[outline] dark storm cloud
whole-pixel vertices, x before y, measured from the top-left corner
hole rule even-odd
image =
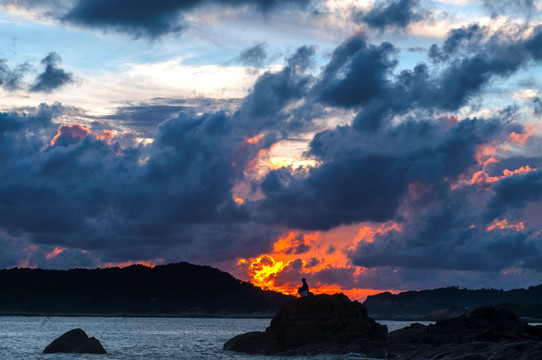
[[[465,204],[465,199],[460,197],[461,202],[448,198],[446,203],[433,202],[431,214],[421,208],[420,217],[412,220],[400,231],[393,231],[378,235],[370,242],[361,242],[350,255],[355,265],[372,268],[377,267],[398,267],[417,270],[438,270],[447,269],[463,271],[499,271],[512,267],[526,267],[527,263],[536,259],[540,260],[542,255],[535,236],[532,231],[518,231],[514,229],[501,229],[487,230],[486,226],[473,227],[472,222],[480,221],[474,210]]]
[[[527,65],[542,60],[538,46],[542,38],[540,28],[518,42],[471,27],[452,32],[436,52],[442,56],[431,64],[418,64],[412,69],[397,69],[396,48],[388,43],[373,45],[362,34],[355,34],[337,47],[319,75],[308,75],[315,49],[303,46],[290,56],[281,70],[262,74],[244,99],[236,103],[159,103],[121,108],[112,118],[147,124],[147,136],[157,122],[152,144],[122,145],[106,131],[106,119],[96,118],[92,126],[58,123],[67,110],[59,105],[41,107],[32,111],[0,114],[0,161],[3,170],[0,185],[0,236],[9,239],[21,238],[47,249],[57,245],[73,250],[54,260],[57,264],[77,258],[77,251],[92,251],[94,258],[80,257],[86,263],[148,259],[218,261],[269,251],[271,243],[290,229],[327,230],[341,225],[363,222],[400,224],[401,229],[378,233],[373,242],[363,242],[349,254],[356,265],[375,268],[487,270],[495,271],[514,266],[533,266],[540,255],[535,230],[508,226],[488,230],[493,220],[501,220],[542,198],[539,171],[501,179],[481,189],[467,181],[480,164],[480,147],[504,142],[513,131],[521,135],[524,127],[513,122],[513,109],[485,118],[455,118],[455,111],[468,106],[492,80],[507,77]],[[315,132],[305,155],[316,161],[318,166],[302,169],[288,167],[272,170],[262,178],[245,176],[248,165],[280,141]],[[315,120],[346,113],[355,113],[353,124],[322,129]],[[234,202],[234,188],[241,180],[257,196],[245,199],[243,205]],[[299,281],[300,263],[291,264],[282,281]],[[302,254],[308,245],[300,241],[291,253]],[[331,270],[321,273],[321,281],[335,281]],[[49,61],[56,71],[54,55]],[[535,167],[537,155],[528,163]],[[248,142],[257,134],[260,141]],[[504,167],[517,163],[511,159]]]
[[[383,30],[387,28],[403,29],[407,27],[412,23],[421,21],[429,17],[429,13],[419,7],[419,0],[399,0],[397,1],[378,1],[371,10],[365,12],[361,11],[354,15],[354,20],[359,23],[364,23],[371,27],[379,30]]]
[[[440,49],[435,43],[430,48],[428,55],[431,60],[436,62],[448,60],[457,50],[463,44],[476,44],[485,37],[486,33],[485,29],[478,24],[472,24],[462,28],[453,29],[449,32],[445,41]]]
[[[260,67],[264,65],[264,61],[266,60],[267,56],[265,49],[266,45],[265,43],[259,43],[244,50],[236,59],[244,65],[249,66]]]
[[[383,43],[378,46],[367,44],[365,37],[361,34],[354,35],[335,50],[314,91],[319,94],[320,100],[326,104],[351,108],[360,108],[353,125],[356,129],[364,131],[375,131],[383,124],[390,122],[396,116],[400,116],[413,111],[435,112],[442,111],[455,111],[469,104],[471,100],[480,95],[486,86],[495,78],[507,78],[533,61],[541,61],[540,45],[542,41],[542,28],[535,28],[530,36],[523,40],[511,40],[506,34],[496,33],[486,37],[485,30],[477,25],[451,31],[442,48],[432,45],[430,52],[430,58],[440,64],[433,69],[426,64],[420,63],[411,70],[402,70],[398,75],[391,75],[397,64],[392,55],[397,51],[390,43]]]
[[[542,171],[537,170],[518,176],[508,178],[501,181],[495,188],[495,193],[488,205],[488,218],[491,219],[497,218],[510,209],[522,209],[530,203],[538,201],[542,199]]]
[[[323,164],[310,170],[307,177],[298,177],[283,169],[270,172],[262,182],[262,189],[266,197],[261,203],[261,210],[271,216],[268,221],[306,230],[326,230],[340,225],[364,221],[383,222],[394,218],[409,184],[415,181],[436,188],[446,188],[445,178],[452,179],[467,171],[474,164],[477,146],[492,140],[506,132],[498,122],[473,119],[466,119],[447,129],[445,123],[436,123],[432,121],[412,121],[372,134],[363,134],[350,127],[341,127],[334,130],[327,130],[316,135],[311,144],[310,153]]]
[[[312,141],[310,153],[322,162],[322,166],[311,170],[308,178],[299,179],[282,171],[271,172],[261,185],[267,197],[262,203],[264,207],[273,208],[281,203],[288,204],[282,213],[276,212],[273,219],[285,222],[289,225],[309,229],[313,227],[327,229],[341,224],[367,220],[380,221],[392,219],[409,183],[416,181],[438,184],[438,179],[454,178],[468,170],[475,162],[476,147],[491,140],[494,136],[506,136],[505,126],[498,121],[465,120],[444,130],[448,125],[425,121],[406,121],[397,126],[389,126],[393,117],[417,110],[420,114],[456,110],[465,105],[495,76],[507,77],[535,57],[534,46],[540,33],[536,30],[531,38],[518,44],[494,38],[481,46],[485,52],[479,50],[461,52],[460,57],[455,57],[460,41],[481,41],[473,34],[479,31],[479,26],[472,26],[464,31],[451,32],[443,47],[450,57],[441,71],[434,73],[426,64],[419,64],[412,70],[404,70],[392,77],[391,70],[396,64],[390,57],[394,50],[391,44],[369,45],[362,34],[354,35],[335,50],[319,81],[315,87],[322,95],[321,99],[330,105],[361,107],[351,128],[347,126],[318,133]],[[394,152],[398,147],[402,153]]]
[[[274,142],[279,140],[273,132],[285,133],[298,131],[306,125],[303,121],[310,122],[305,119],[299,119],[295,110],[286,112],[282,111],[290,104],[305,97],[309,91],[313,78],[303,72],[309,64],[314,51],[311,47],[301,47],[287,60],[287,64],[280,72],[266,72],[257,79],[251,91],[244,99],[239,109],[234,116],[237,126],[242,127],[245,134],[250,137],[265,130],[270,132],[268,140]],[[301,116],[305,114],[306,109],[301,109]]]
[[[57,67],[61,60],[60,56],[54,52],[50,52],[45,58],[41,60],[41,64],[45,66],[45,70],[40,74],[38,76],[29,90],[33,92],[42,92],[49,93],[67,84],[74,83],[73,74],[69,73],[64,70]]]
[[[391,57],[397,51],[390,43],[384,43],[379,46],[368,44],[363,34],[359,33],[352,36],[342,44],[334,50],[330,61],[325,68],[320,81],[315,87],[321,90],[321,100],[330,105],[350,107],[366,103],[372,99],[380,96],[387,84],[389,75],[398,62]]]
[[[257,7],[261,11],[266,12],[278,7],[290,5],[303,6],[310,0],[263,0],[253,1],[243,0],[239,1],[233,0],[160,0],[151,2],[144,0],[77,0],[74,7],[61,19],[70,23],[103,29],[109,28],[128,33],[136,37],[145,37],[156,38],[164,34],[180,32],[185,26],[181,19],[184,13],[197,7],[212,4],[235,8],[240,6],[249,5]]]
[[[69,111],[59,105],[42,107],[22,113],[2,114],[0,151],[4,174],[0,186],[0,226],[11,238],[23,234],[35,244],[48,249],[54,245],[78,251],[85,250],[94,252],[92,256],[97,265],[101,262],[156,258],[176,260],[180,258],[205,261],[223,261],[226,257],[261,253],[285,230],[279,226],[256,225],[250,213],[251,202],[241,206],[233,201],[232,188],[238,179],[242,179],[244,169],[262,147],[267,148],[298,125],[285,125],[283,120],[292,116],[284,110],[305,95],[311,79],[303,73],[315,51],[303,46],[289,58],[283,70],[276,73],[264,73],[236,111],[212,111],[215,107],[227,109],[233,104],[200,101],[186,106],[156,105],[121,108],[116,116],[131,121],[161,122],[154,135],[154,143],[121,146],[98,117],[91,126],[57,123],[59,117]],[[258,144],[247,144],[246,139],[263,131],[270,134]],[[58,265],[62,259],[76,259],[75,253],[54,259]],[[296,251],[304,251],[301,244]],[[24,132],[32,136],[21,136]]]
[[[25,114],[1,114],[0,128],[3,177],[0,186],[0,227],[13,237],[24,233],[37,244],[92,250],[103,256],[102,261],[119,261],[119,254],[133,248],[132,258],[165,257],[169,247],[193,243],[204,228],[208,236],[198,243],[226,241],[232,245],[245,243],[244,248],[257,247],[249,234],[232,238],[226,225],[233,222],[242,222],[248,217],[245,210],[233,202],[231,188],[238,170],[231,164],[236,161],[243,166],[236,155],[240,144],[244,144],[244,137],[233,132],[227,114],[219,113],[170,119],[160,126],[155,141],[152,145],[121,149],[116,142],[78,124],[58,126],[52,122],[53,118],[62,114],[62,108],[42,106],[39,110]],[[31,137],[18,136],[22,131],[36,134]],[[265,234],[253,231],[261,242]],[[200,229],[196,224],[206,224]],[[266,230],[269,235],[275,231]],[[185,258],[191,255],[183,252]]]

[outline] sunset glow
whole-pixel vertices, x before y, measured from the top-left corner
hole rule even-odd
[[[486,230],[489,231],[497,230],[498,229],[502,230],[507,229],[512,229],[518,232],[524,231],[525,229],[523,222],[520,222],[516,224],[509,224],[508,220],[506,219],[500,220],[500,221],[496,219],[491,224],[487,226]]]
[[[320,274],[335,271],[344,271],[350,275],[353,282],[364,277],[366,272],[363,267],[353,266],[347,255],[360,242],[372,243],[377,235],[384,235],[389,232],[402,231],[397,223],[381,227],[366,226],[345,228],[343,235],[338,234],[331,238],[319,232],[309,233],[290,232],[276,241],[271,252],[254,258],[241,258],[237,260],[237,265],[249,276],[251,283],[263,289],[277,291],[287,294],[297,296],[297,289],[300,285],[300,278],[306,277],[310,285],[311,291],[316,294],[324,293],[326,294],[343,293],[352,298],[363,300],[369,295],[385,291],[397,292],[396,290],[384,289],[372,289],[353,286],[345,287],[339,282],[332,282],[320,280]]]
[[[56,248],[52,251],[46,254],[46,259],[49,260],[65,251],[66,249],[67,248],[58,247],[54,247]]]
[[[153,268],[158,264],[154,261],[139,261],[134,261],[114,262],[109,262],[102,264],[102,266],[100,267],[107,268],[115,267],[122,268],[127,267],[133,265],[140,265],[151,268]]]
[[[385,0],[379,1],[271,0],[239,1],[211,0],[176,1],[0,0],[0,95],[0,268],[35,267],[58,269],[167,264],[184,261],[214,267],[261,287],[295,295],[303,276],[314,293],[342,292],[358,300],[379,291],[402,291],[451,286],[501,289],[542,284],[542,80],[542,8],[537,1],[509,1]]]
[[[97,133],[92,132],[89,128],[77,123],[69,125],[60,125],[58,129],[57,133],[50,142],[50,146],[54,146],[60,143],[63,146],[74,143],[75,144],[79,143],[85,136],[89,135],[93,135],[95,138],[107,142],[110,146],[114,136],[114,132],[106,129],[101,131]]]

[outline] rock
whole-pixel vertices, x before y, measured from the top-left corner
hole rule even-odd
[[[65,333],[56,339],[44,349],[43,353],[47,354],[52,353],[80,353],[101,354],[105,354],[107,353],[99,341],[93,337],[89,338],[85,332],[81,329],[74,329]]]
[[[542,333],[539,327],[529,326],[513,313],[507,310],[496,310],[492,307],[483,307],[475,310],[468,315],[438,321],[432,325],[413,324],[408,327],[394,331],[388,334],[388,356],[403,360],[418,359],[445,358],[451,360],[473,360],[482,359],[505,360],[509,359],[522,360],[533,360],[542,358]]]
[[[285,303],[272,320],[270,325],[264,333],[248,333],[233,338],[224,345],[224,349],[250,353],[264,353],[270,355],[311,355],[321,353],[348,353],[352,352],[361,353],[371,357],[384,357],[387,327],[379,324],[368,316],[366,307],[357,301],[350,301],[343,293],[333,295],[318,295],[301,298]]]
[[[224,344],[223,350],[228,350],[240,352],[245,352],[251,354],[256,354],[262,352],[264,344],[265,333],[256,331],[239,335],[233,338]]]

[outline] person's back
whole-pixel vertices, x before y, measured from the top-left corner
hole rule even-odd
[[[298,288],[298,292],[302,298],[309,295],[309,287],[307,283],[305,278],[302,278],[302,286]]]

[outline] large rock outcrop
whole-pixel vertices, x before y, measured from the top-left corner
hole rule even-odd
[[[356,301],[351,302],[347,297],[341,294],[334,295],[319,295],[298,299],[285,303],[273,319],[265,332],[251,332],[234,337],[224,345],[224,349],[255,354],[264,353],[270,355],[310,355],[320,353],[360,353],[372,358],[382,358],[400,360],[444,359],[449,360],[542,360],[542,326],[530,326],[508,310],[497,310],[492,307],[481,307],[468,314],[438,321],[430,325],[414,324],[387,334],[387,328],[368,317],[366,307]]]
[[[461,360],[511,360],[537,360],[542,359],[542,327],[528,325],[513,313],[507,310],[496,310],[492,307],[483,307],[475,310],[468,315],[438,321],[434,324],[430,325],[413,324],[408,327],[388,333],[387,348],[389,352],[388,357],[404,360],[434,359]]]
[[[295,299],[284,304],[272,320],[270,325],[265,332],[253,332],[236,336],[224,345],[224,349],[254,354],[259,353],[289,355],[310,355],[320,353],[361,353],[371,357],[384,358],[387,327],[379,324],[368,316],[366,307],[357,301],[350,301],[343,293],[333,295],[318,295]]]
[[[44,349],[43,353],[47,354],[54,353],[78,353],[101,354],[105,354],[107,353],[100,342],[96,338],[92,337],[89,338],[85,332],[81,329],[74,329],[65,333],[56,339]]]

